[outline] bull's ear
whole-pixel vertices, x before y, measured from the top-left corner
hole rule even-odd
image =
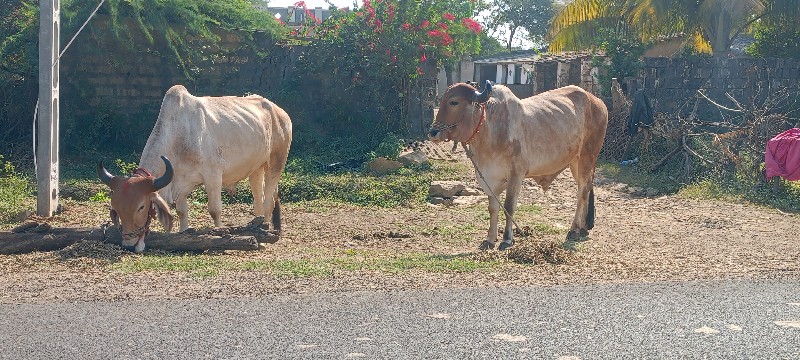
[[[110,208],[110,210],[109,214],[113,224],[116,226],[119,226],[119,217],[117,212],[112,208]]]
[[[164,228],[167,233],[171,232],[173,221],[173,217],[170,213],[167,203],[162,199],[158,193],[153,193],[151,196],[151,205],[155,208],[156,216],[158,220]]]

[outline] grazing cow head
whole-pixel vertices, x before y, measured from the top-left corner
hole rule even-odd
[[[109,173],[104,167],[102,161],[98,162],[97,171],[98,175],[102,182],[109,186],[112,190],[110,215],[113,223],[121,227],[122,239],[122,246],[129,250],[139,253],[145,249],[144,237],[149,231],[150,220],[156,218],[163,225],[167,232],[171,231],[172,223],[172,217],[166,203],[156,192],[170,183],[173,177],[173,168],[168,158],[161,156],[166,166],[166,171],[161,177],[156,178],[143,169],[138,169],[129,177],[115,176]]]
[[[492,87],[491,82],[487,80],[486,85],[483,92],[478,92],[477,89],[470,84],[464,83],[458,83],[451,86],[442,97],[436,118],[431,127],[428,136],[433,142],[454,140],[455,141],[466,141],[474,132],[481,116],[481,111],[476,105],[484,103],[489,99]]]

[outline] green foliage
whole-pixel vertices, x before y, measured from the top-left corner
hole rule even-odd
[[[603,68],[605,71],[601,72],[599,78],[602,88],[602,93],[607,96],[610,95],[611,78],[617,78],[621,82],[623,78],[638,76],[638,72],[645,66],[641,59],[646,49],[646,45],[637,39],[624,38],[616,36],[610,33],[606,33],[603,37],[600,47],[610,62],[605,62],[603,57],[595,57],[593,65]]]
[[[2,155],[0,155],[0,223],[6,223],[13,220],[16,215],[27,207],[31,207],[31,198],[33,195],[33,188],[28,180],[16,171],[15,167],[10,162],[6,161]]]
[[[134,162],[126,162],[121,159],[115,159],[115,164],[119,170],[119,174],[123,174],[127,176],[131,174],[138,168],[138,164]]]
[[[528,33],[528,39],[536,44],[543,44],[545,36],[551,21],[555,13],[554,1],[550,0],[492,0],[489,15],[489,28],[496,29],[502,27],[509,28],[506,44],[506,49],[511,50],[513,41],[518,34],[518,28],[524,28]]]
[[[109,194],[105,191],[99,191],[93,195],[89,198],[90,201],[95,202],[106,203],[110,202],[110,198]]]
[[[709,48],[717,56],[725,54],[736,36],[745,31],[755,20],[762,19],[772,24],[781,24],[785,26],[796,24],[800,14],[797,10],[800,5],[800,0],[692,0],[686,1],[664,0],[573,0],[566,5],[555,18],[549,32],[551,51],[576,50],[593,47],[600,32],[610,30],[619,37],[647,41],[663,36],[672,36],[683,33],[696,49]]]
[[[782,24],[773,26],[761,23],[755,27],[754,35],[755,41],[746,47],[745,52],[749,55],[755,57],[770,57],[783,58],[800,59],[800,43],[796,40],[800,38],[800,27],[796,26],[787,26],[787,24]]]
[[[131,45],[137,43],[137,32],[131,31],[130,22],[138,25],[137,29],[150,44],[163,43],[172,51],[171,56],[180,66],[188,77],[193,77],[190,69],[199,65],[208,55],[204,52],[220,40],[217,30],[247,29],[236,33],[246,40],[252,40],[252,31],[263,32],[274,38],[279,38],[284,31],[277,20],[268,12],[255,9],[256,1],[250,0],[109,0],[107,11],[111,19],[111,29],[118,38]]]
[[[384,157],[388,159],[396,159],[404,149],[404,141],[395,134],[390,132],[381,142],[378,146],[374,153],[376,157]]]

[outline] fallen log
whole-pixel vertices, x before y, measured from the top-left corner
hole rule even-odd
[[[210,250],[258,250],[260,243],[275,243],[279,238],[279,232],[267,230],[268,225],[263,223],[263,218],[257,218],[244,226],[197,230],[191,229],[178,233],[169,233],[151,232],[145,237],[147,249],[180,252],[200,252]],[[117,227],[106,224],[98,228],[54,228],[46,223],[30,222],[19,226],[10,232],[0,232],[0,253],[5,255],[27,253],[35,251],[52,251],[62,249],[82,240],[96,240],[111,244],[120,245],[122,240],[121,235]]]

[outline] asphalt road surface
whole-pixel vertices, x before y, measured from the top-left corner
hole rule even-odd
[[[376,358],[387,359],[647,359],[651,358],[668,359],[800,359],[800,280],[742,281],[531,287],[524,288],[348,292],[227,299],[26,304],[0,304],[0,359],[165,359],[302,358],[321,359]]]

